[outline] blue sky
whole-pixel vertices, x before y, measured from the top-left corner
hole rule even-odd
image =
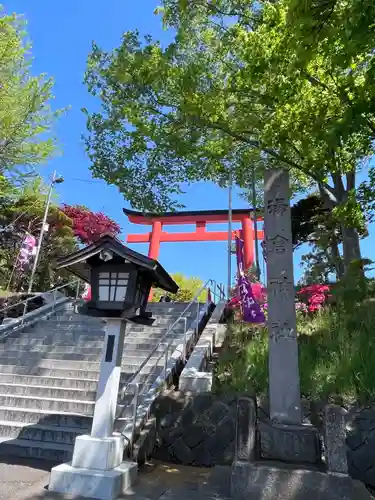
[[[121,35],[124,31],[137,29],[143,34],[150,34],[167,44],[172,35],[162,30],[160,19],[152,13],[159,2],[155,0],[108,0],[104,3],[98,0],[68,0],[64,2],[41,0],[9,0],[4,2],[6,11],[24,15],[28,23],[28,32],[32,42],[33,73],[45,73],[54,78],[55,109],[70,106],[69,111],[57,123],[54,131],[61,149],[61,154],[41,169],[42,175],[47,176],[55,169],[65,177],[65,182],[57,188],[61,201],[70,204],[83,204],[95,211],[102,211],[117,221],[123,229],[123,238],[129,233],[146,231],[146,226],[130,226],[122,212],[122,208],[129,205],[115,187],[109,186],[104,182],[92,179],[89,169],[89,161],[85,153],[81,138],[86,129],[84,117],[80,108],[87,107],[91,111],[96,104],[82,83],[88,54],[93,40],[105,50],[119,46]],[[162,243],[159,259],[169,272],[181,272],[189,276],[198,276],[204,280],[212,278],[225,283],[227,275],[226,243],[201,242],[197,243]],[[189,210],[210,209],[223,209],[227,207],[227,192],[211,184],[199,183],[188,187],[181,200]],[[364,256],[372,258],[375,239],[373,235],[363,242],[362,249]],[[306,250],[302,248],[295,255],[295,279],[300,278],[301,270],[299,264],[300,256]],[[234,193],[233,208],[246,208],[246,203]],[[147,253],[147,244],[132,247],[143,253]],[[226,227],[215,225],[216,230]],[[188,232],[192,228],[184,227]]]

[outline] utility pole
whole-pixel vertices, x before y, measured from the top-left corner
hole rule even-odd
[[[43,219],[39,237],[38,242],[36,253],[30,278],[28,290],[28,294],[31,294],[36,271],[38,265],[40,254],[42,244],[49,210],[52,194],[53,188],[55,184],[59,184],[65,181],[64,180],[63,177],[57,177],[56,171],[54,171],[52,177],[47,197]]]
[[[227,290],[227,298],[229,301],[230,297],[232,278],[231,264],[232,256],[232,189],[233,185],[232,176],[232,172],[231,167],[229,171],[228,194],[228,267]]]
[[[258,280],[260,280],[260,274],[261,276],[260,269],[259,251],[258,242],[258,234],[257,213],[257,209],[256,204],[257,206],[256,187],[255,168],[253,165],[252,176],[252,197],[253,221],[254,226],[255,246],[256,268],[256,275]]]

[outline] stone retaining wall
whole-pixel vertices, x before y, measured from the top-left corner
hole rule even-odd
[[[210,393],[202,393],[198,394],[177,392],[172,391],[160,395],[155,404],[154,413],[156,425],[156,436],[157,446],[153,454],[155,458],[180,464],[210,467],[216,465],[231,465],[235,456],[236,416],[237,396],[220,396]],[[345,408],[346,448],[348,472],[351,477],[358,480],[375,489],[375,407],[361,409],[352,406]],[[311,405],[304,401],[304,423],[311,423],[317,427],[323,439],[325,429],[324,420],[324,403],[315,403]],[[267,415],[267,406],[263,401],[262,407],[257,407],[257,415],[261,422]]]
[[[235,441],[236,406],[237,402],[236,396],[219,397],[209,393],[194,394],[190,393],[171,392],[160,395],[155,406],[154,414],[156,418],[157,438],[158,444],[153,454],[154,458],[180,464],[210,467],[216,465],[231,465],[234,459]]]

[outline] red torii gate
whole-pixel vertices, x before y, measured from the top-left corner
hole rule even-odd
[[[147,214],[127,209],[123,209],[124,214],[128,217],[129,221],[136,224],[153,226],[151,232],[144,234],[129,234],[126,241],[130,244],[135,243],[150,243],[149,247],[148,256],[153,259],[158,259],[161,242],[228,241],[228,231],[207,231],[205,226],[209,223],[223,223],[228,222],[228,210],[187,211],[183,212],[168,212],[160,214]],[[244,243],[244,257],[246,270],[254,264],[254,227],[251,217],[252,209],[234,209],[232,212],[232,222],[241,222],[241,230],[232,230],[232,240],[239,231]],[[186,225],[188,224],[195,224],[196,228],[195,232],[171,233],[162,230],[165,225]],[[264,234],[262,230],[257,230],[259,242],[264,239]],[[264,219],[258,215],[257,220],[261,221]]]

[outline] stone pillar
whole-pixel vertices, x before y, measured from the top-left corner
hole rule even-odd
[[[126,322],[124,319],[107,319],[103,358],[101,364],[92,427],[91,436],[97,438],[105,438],[112,437],[116,412],[122,361]]]
[[[272,422],[284,424],[293,424],[297,425],[301,423],[300,381],[299,377],[298,348],[296,333],[295,293],[294,288],[292,235],[291,230],[291,214],[289,198],[289,175],[286,170],[266,170],[264,178],[264,227],[267,262],[268,320],[269,344],[269,384],[270,418]]]
[[[114,500],[137,479],[137,464],[132,462],[123,462],[124,447],[125,443],[122,435],[113,433],[117,404],[126,322],[120,318],[112,319],[107,319],[106,334],[98,384],[96,404],[95,405],[91,435],[83,435],[76,438],[71,463],[63,464],[51,469],[49,491],[104,500]]]
[[[245,397],[240,397],[237,402],[236,425],[235,457],[231,469],[230,492],[230,497],[235,500],[243,500],[248,498],[249,480],[254,463],[257,458],[256,453],[256,422],[257,418],[255,400]]]
[[[327,468],[329,473],[344,474],[348,474],[346,438],[346,417],[347,411],[342,407],[334,405],[326,405],[324,414],[325,451]]]

